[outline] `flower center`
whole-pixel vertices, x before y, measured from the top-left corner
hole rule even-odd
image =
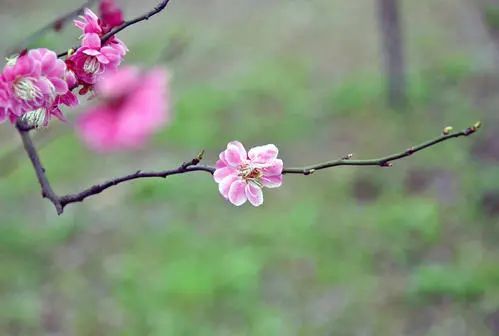
[[[83,68],[85,72],[89,74],[93,74],[97,73],[100,69],[100,64],[96,57],[88,57],[85,62]]]
[[[252,182],[258,185],[260,185],[260,179],[263,175],[263,172],[258,168],[251,167],[250,165],[243,165],[240,169],[240,176],[247,182]]]
[[[14,88],[15,95],[21,99],[27,101],[33,100],[33,99],[42,97],[42,93],[38,87],[34,84],[32,80],[28,78],[23,77],[17,80],[16,80],[13,86]]]

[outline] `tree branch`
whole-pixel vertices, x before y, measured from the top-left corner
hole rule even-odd
[[[89,7],[93,5],[97,0],[87,0],[79,7],[65,14],[58,17],[54,20],[30,35],[13,47],[7,52],[7,56],[18,53],[23,49],[29,47],[29,45],[38,40],[47,33],[51,31],[58,31],[62,29],[67,22],[75,18],[79,15],[83,13],[84,9]]]
[[[470,135],[476,132],[481,125],[478,121],[476,124],[459,132],[451,132],[448,128],[444,129],[443,134],[439,137],[421,144],[417,146],[411,147],[400,153],[394,154],[381,158],[366,160],[351,160],[352,154],[346,156],[339,160],[329,161],[301,168],[288,168],[283,170],[283,174],[294,174],[309,175],[319,170],[341,166],[368,166],[389,167],[393,166],[391,162],[413,155],[415,153],[440,143],[451,139]]]
[[[51,201],[60,216],[63,212],[65,207],[70,204],[81,202],[92,196],[97,195],[110,188],[126,182],[144,178],[165,178],[169,176],[197,172],[206,172],[212,174],[215,172],[215,167],[203,165],[198,165],[203,158],[204,150],[191,160],[183,163],[178,168],[155,172],[145,172],[139,171],[122,177],[114,178],[102,183],[90,187],[78,193],[59,196],[54,192],[46,175],[46,173],[29,133],[32,129],[20,119],[15,126],[19,132],[25,149],[33,166],[42,191],[42,196]],[[382,158],[369,160],[351,160],[351,154],[339,160],[331,161],[302,168],[285,168],[282,174],[292,174],[309,175],[319,170],[341,166],[367,166],[390,167],[392,161],[402,159],[430,147],[451,139],[470,135],[476,132],[480,126],[480,122],[460,132],[455,132],[445,129],[443,135],[420,145],[410,148],[403,152],[387,156]]]
[[[122,24],[120,26],[116,27],[101,38],[102,43],[104,43],[112,37],[126,28],[135,24],[143,21],[148,20],[153,16],[159,13],[164,10],[170,1],[171,0],[162,0],[159,4],[150,11],[134,19],[126,21]],[[58,53],[58,57],[64,57],[68,55],[69,51]],[[79,45],[70,50],[76,51],[79,47]]]
[[[121,177],[115,178],[100,184],[95,185],[78,193],[60,196],[55,193],[46,175],[46,171],[42,163],[29,133],[32,129],[23,122],[21,118],[16,124],[17,129],[20,134],[24,148],[29,157],[36,174],[42,193],[42,197],[48,199],[54,206],[58,215],[61,215],[68,204],[82,202],[87,198],[99,194],[109,188],[120,184],[126,182],[142,178],[165,178],[169,176],[194,172],[205,172],[213,174],[216,169],[213,167],[198,165],[203,157],[204,151],[191,160],[183,163],[178,168],[155,172],[144,172],[140,171]]]
[[[33,143],[29,133],[31,128],[27,127],[25,123],[22,122],[22,119],[18,119],[20,120],[16,123],[16,128],[20,134],[23,144],[25,150],[35,170],[36,175],[38,180],[41,187],[42,195],[43,198],[46,198],[51,201],[54,205],[59,216],[63,211],[63,207],[58,196],[53,190],[47,177],[45,169],[42,164],[37,151]]]

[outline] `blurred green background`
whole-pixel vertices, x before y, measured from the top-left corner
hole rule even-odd
[[[474,137],[448,142],[395,164],[393,168],[336,168],[307,177],[287,176],[281,189],[266,190],[264,206],[235,208],[222,199],[211,176],[203,174],[177,176],[163,180],[143,180],[116,187],[81,204],[69,206],[59,218],[50,203],[41,199],[34,173],[10,124],[0,127],[0,335],[499,335],[499,115],[496,108],[499,102],[499,9],[493,1],[451,0],[400,1],[407,70],[407,107],[401,110],[387,108],[377,2],[365,0],[181,0],[172,0],[166,12],[119,35],[131,47],[126,63],[168,67],[172,73],[173,121],[144,151],[99,156],[86,150],[73,134],[72,125],[55,122],[34,137],[56,191],[69,194],[99,181],[138,170],[159,170],[173,167],[206,149],[206,163],[212,164],[228,141],[238,139],[249,146],[275,142],[287,166],[303,165],[355,153],[355,158],[370,158],[395,152],[439,134],[445,125],[463,129],[480,119],[486,126]],[[5,51],[64,11],[76,8],[80,1],[0,1],[0,50]],[[60,33],[50,33],[34,44],[62,51],[75,43],[79,32],[70,26]],[[129,18],[152,8],[156,1],[121,1]],[[71,119],[79,110],[66,111]]]

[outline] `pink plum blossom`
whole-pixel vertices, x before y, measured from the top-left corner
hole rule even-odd
[[[78,20],[74,20],[74,25],[78,28],[82,30],[83,34],[94,33],[99,35],[103,33],[103,30],[100,23],[97,15],[93,11],[88,8],[84,9],[84,15],[80,16]]]
[[[116,70],[122,61],[123,55],[121,50],[112,46],[102,46],[100,36],[95,33],[89,33],[84,35],[81,47],[67,60],[73,64],[71,67],[80,82],[86,84],[95,84],[101,74],[108,70]]]
[[[93,86],[106,71],[115,71],[121,63],[128,51],[127,46],[119,39],[115,35],[102,42],[103,37],[107,33],[114,27],[122,23],[123,19],[121,11],[113,1],[101,1],[101,19],[90,9],[85,9],[84,14],[80,19],[74,21],[76,27],[83,31],[81,46],[76,52],[68,57],[66,61],[67,67],[75,74],[78,84],[84,87],[79,92],[83,94],[93,89]]]
[[[216,170],[214,174],[214,179],[219,185],[219,190],[221,194],[233,204],[237,206],[244,204],[247,200],[254,206],[260,206],[263,202],[263,198],[262,187],[276,188],[282,185],[282,174],[283,164],[282,160],[277,158],[278,154],[278,148],[272,144],[265,145],[252,148],[247,152],[243,145],[237,141],[232,141],[227,145],[227,149],[219,155],[219,159],[216,163]]]
[[[43,116],[43,124],[47,123],[51,115],[64,119],[58,107],[59,102],[64,103],[72,94],[69,89],[66,66],[64,62],[58,59],[56,53],[47,49],[41,48],[24,52],[16,58],[10,60],[4,68],[0,76],[0,119],[4,120],[8,117],[12,123],[26,113],[36,111]]]
[[[102,102],[85,112],[77,121],[77,131],[85,143],[92,149],[99,152],[106,152],[124,149],[136,149],[143,145],[151,135],[169,120],[169,106],[168,75],[164,70],[154,69],[144,73],[133,67],[126,67],[117,71],[106,74],[96,85],[95,92]]]

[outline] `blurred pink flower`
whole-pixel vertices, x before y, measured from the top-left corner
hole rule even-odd
[[[77,120],[77,131],[85,143],[92,149],[99,152],[105,152],[123,149],[134,149],[144,145],[150,136],[167,122],[169,118],[169,100],[168,75],[164,70],[154,69],[144,73],[133,67],[127,67],[114,72],[106,74],[96,85],[96,95],[102,99],[100,104],[90,109]]]
[[[262,187],[273,188],[281,187],[282,181],[282,175],[283,163],[281,159],[277,159],[278,149],[275,145],[271,144],[255,147],[251,149],[247,152],[243,145],[237,141],[232,141],[227,145],[227,149],[219,155],[219,159],[216,164],[216,170],[214,174],[214,179],[219,185],[219,190],[221,194],[233,204],[237,206],[244,204],[247,200],[254,206],[260,206],[263,202]]]
[[[52,114],[63,120],[62,114],[58,108],[58,99],[70,95],[68,82],[66,64],[61,60],[59,60],[55,52],[42,48],[24,52],[18,57],[10,60],[4,68],[0,78],[0,119],[4,121],[7,117],[13,122],[26,113],[36,111],[43,116],[43,124],[47,123]]]
[[[110,31],[111,29],[120,25],[124,22],[124,18],[122,10],[119,7],[114,0],[101,0],[99,8],[100,9],[101,21],[104,31]]]

